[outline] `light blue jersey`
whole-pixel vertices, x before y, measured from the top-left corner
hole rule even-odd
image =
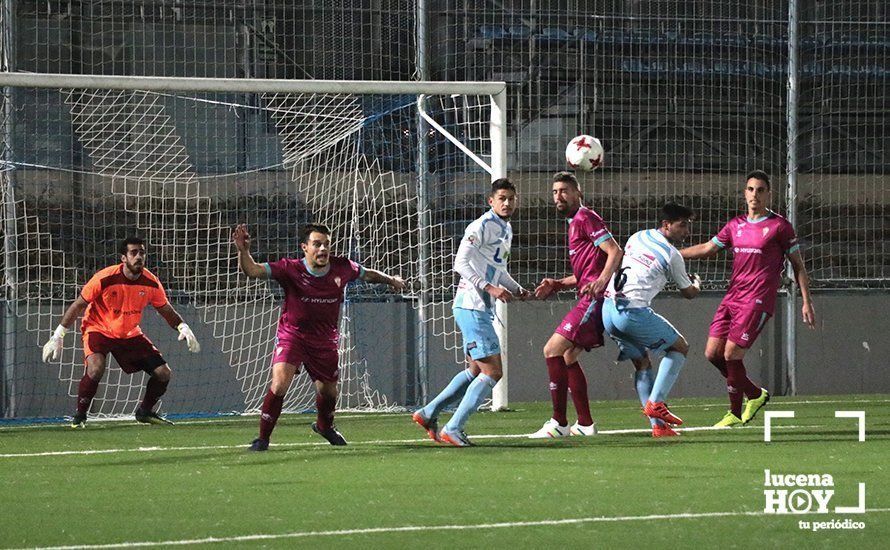
[[[507,272],[507,265],[513,233],[509,222],[499,217],[494,210],[490,210],[467,226],[454,262],[454,269],[461,277],[452,308],[491,312],[495,301],[484,289],[487,284],[503,287],[515,294],[520,291],[520,286]]]
[[[681,289],[692,285],[679,252],[659,230],[649,229],[633,234],[627,241],[621,267],[610,282],[603,307],[603,322],[605,330],[618,345],[620,351],[619,360],[643,358],[647,350],[664,351],[673,345],[680,336],[679,332],[663,317],[654,312],[649,306],[652,300],[664,287],[669,280],[674,280]]]

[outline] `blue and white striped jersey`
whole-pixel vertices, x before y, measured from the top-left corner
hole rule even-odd
[[[513,233],[509,222],[499,217],[492,209],[467,226],[454,261],[454,269],[461,277],[454,299],[453,308],[486,311],[490,312],[494,304],[494,300],[484,289],[487,284],[503,287],[515,294],[520,290],[520,286],[507,272],[507,267]]]
[[[686,271],[684,260],[679,252],[659,230],[649,229],[634,233],[626,243],[621,267],[612,278],[606,293],[607,297],[627,300],[627,307],[648,307],[656,295],[662,290],[669,280],[673,280],[681,290],[693,285]]]

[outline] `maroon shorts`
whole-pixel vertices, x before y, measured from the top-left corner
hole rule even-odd
[[[727,304],[722,301],[715,314],[709,330],[709,338],[727,339],[742,348],[748,348],[754,343],[765,324],[772,315],[760,309]]]
[[[298,338],[286,338],[277,336],[273,355],[272,364],[281,363],[288,363],[296,366],[298,374],[302,366],[313,381],[332,382],[337,382],[339,378],[338,351],[337,347],[318,347],[310,346]]]
[[[114,357],[121,369],[126,373],[131,374],[141,371],[151,374],[156,368],[167,363],[158,350],[145,335],[122,339],[112,338],[98,332],[87,332],[83,337],[84,363],[89,356],[97,353],[107,357],[109,353]]]
[[[603,337],[602,309],[603,301],[602,297],[595,300],[585,294],[576,305],[563,319],[554,332],[561,335],[578,347],[582,347],[588,351],[594,348],[602,346],[604,342]]]

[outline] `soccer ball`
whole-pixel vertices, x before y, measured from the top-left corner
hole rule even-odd
[[[575,170],[590,171],[602,165],[604,152],[602,145],[599,139],[588,135],[579,135],[571,140],[567,146],[565,154],[568,165]]]

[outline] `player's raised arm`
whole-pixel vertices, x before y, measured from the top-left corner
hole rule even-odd
[[[610,237],[598,245],[607,255],[607,259],[602,271],[596,280],[586,285],[580,290],[581,294],[586,293],[592,297],[596,297],[602,295],[615,272],[621,265],[623,257],[623,251],[614,238]]]
[[[405,288],[405,281],[398,275],[391,276],[376,270],[364,268],[361,276],[360,277],[363,281],[376,284],[387,284],[395,290],[400,291]]]
[[[805,324],[809,326],[811,329],[815,329],[815,314],[812,302],[809,286],[809,277],[803,262],[801,254],[799,250],[795,250],[786,255],[792,266],[796,282],[800,289],[803,303],[802,306],[802,318]]]
[[[251,237],[245,224],[240,224],[234,228],[232,239],[238,251],[238,260],[239,266],[243,273],[251,278],[269,278],[269,272],[264,264],[260,264],[255,262],[250,253],[250,242]]]
[[[42,357],[43,361],[47,363],[51,360],[58,360],[62,349],[64,336],[79,316],[82,314],[89,304],[80,294],[75,301],[71,303],[63,315],[58,325],[48,341],[43,345]]]

